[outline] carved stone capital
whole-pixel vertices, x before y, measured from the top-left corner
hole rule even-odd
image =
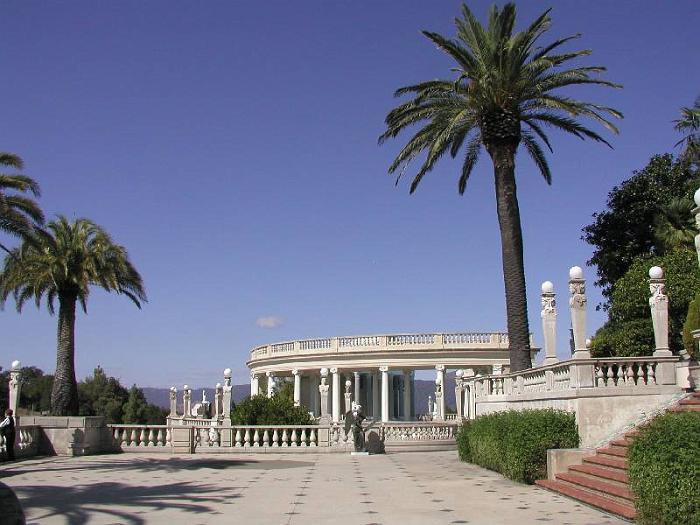
[[[330,373],[333,374],[337,374],[339,369],[337,367],[333,367],[331,368],[330,369]]]
[[[435,370],[440,372],[445,370],[445,365],[439,364],[437,365],[435,365]]]
[[[653,308],[656,304],[667,302],[668,298],[665,292],[665,279],[650,279],[649,286],[650,291],[652,295],[649,299],[649,303]]]
[[[270,371],[269,371],[265,373],[268,378],[273,378],[274,376],[274,372]]]
[[[379,371],[382,372],[388,372],[389,370],[389,366],[387,365],[382,365],[379,367]]]
[[[542,310],[541,313],[542,317],[549,316],[556,316],[556,298],[554,293],[543,293],[541,297]]]
[[[299,375],[300,374],[300,370],[295,368],[295,369],[292,370],[292,374],[295,376]]]

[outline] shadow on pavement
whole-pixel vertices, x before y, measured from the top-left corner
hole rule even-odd
[[[12,489],[0,482],[0,521],[4,525],[23,525],[26,523],[23,511],[18,499]]]

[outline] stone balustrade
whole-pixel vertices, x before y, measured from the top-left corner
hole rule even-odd
[[[117,425],[108,425],[114,440],[116,446],[122,450],[131,449],[166,448],[171,446],[171,435],[170,428],[166,425],[150,425],[121,424]]]
[[[14,449],[16,457],[30,457],[38,454],[39,436],[39,427],[31,425],[33,426],[20,426],[16,427],[15,438],[15,444]],[[0,453],[6,453],[6,438],[0,435]]]
[[[393,351],[409,350],[419,348],[428,350],[432,349],[439,350],[462,349],[466,346],[476,349],[482,347],[508,349],[508,334],[498,332],[483,332],[465,333],[452,333],[397,334],[323,338],[280,342],[256,347],[251,352],[251,361],[284,355],[301,355],[320,352],[325,353],[376,351],[386,350]]]

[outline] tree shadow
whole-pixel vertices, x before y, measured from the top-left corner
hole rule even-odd
[[[104,482],[70,486],[63,485],[23,486],[14,488],[24,507],[31,515],[30,523],[40,523],[47,518],[58,515],[73,525],[83,525],[102,515],[110,516],[125,524],[140,525],[147,523],[147,513],[171,509],[186,513],[199,514],[215,513],[213,504],[222,504],[241,496],[234,492],[238,488],[215,485],[196,485],[186,482],[163,484],[153,486],[131,485],[114,482]]]
[[[7,485],[0,483],[0,521],[6,525],[23,525],[26,523],[24,513],[16,495]]]

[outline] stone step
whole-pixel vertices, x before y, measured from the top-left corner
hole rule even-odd
[[[625,486],[629,484],[628,474],[624,471],[615,469],[603,468],[598,466],[583,464],[585,465],[572,465],[569,467],[569,471],[579,474],[606,480],[606,481],[620,484]]]
[[[598,479],[591,478],[573,473],[563,473],[556,476],[557,480],[563,481],[576,486],[576,488],[580,488],[599,495],[625,504],[634,502],[635,497],[628,487],[624,487]]]
[[[680,401],[679,405],[684,406],[693,406],[700,405],[700,397],[690,397],[692,398],[687,398],[681,401]]]
[[[597,454],[600,455],[620,457],[626,457],[628,450],[626,447],[610,446],[611,447],[602,448],[597,450]]]
[[[629,447],[633,443],[633,439],[623,438],[621,439],[617,439],[610,442],[610,446],[611,445],[619,447]]]
[[[587,457],[583,459],[583,464],[592,464],[604,467],[622,470],[625,471],[627,470],[627,459],[618,459],[613,457],[607,456],[597,455],[595,456]]]
[[[613,514],[632,520],[636,517],[636,511],[633,505],[627,504],[619,503],[608,498],[591,493],[560,481],[546,480],[537,480],[535,483],[540,486],[570,497]]]
[[[686,405],[680,406],[680,405],[670,409],[669,411],[674,412],[700,412],[700,405]]]

